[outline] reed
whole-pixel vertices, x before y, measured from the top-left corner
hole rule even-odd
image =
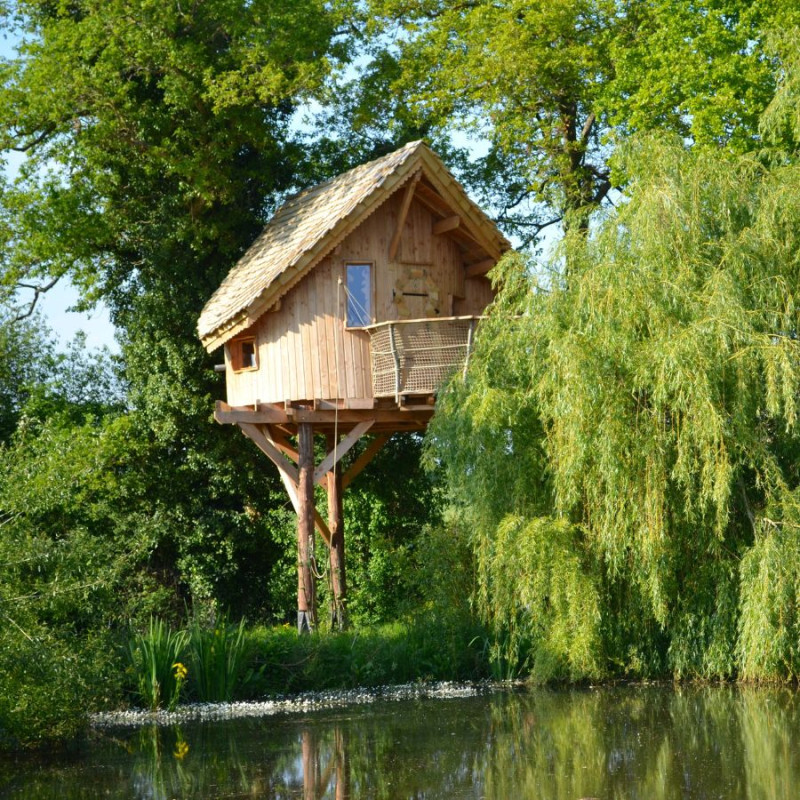
[[[151,616],[147,630],[143,633],[135,633],[129,645],[129,654],[136,680],[139,697],[145,706],[153,710],[161,708],[173,709],[177,705],[186,682],[187,670],[183,662],[188,640],[188,633],[182,630],[174,631],[160,618]]]
[[[238,697],[241,688],[253,678],[253,670],[249,669],[252,646],[243,619],[237,624],[231,623],[222,615],[213,626],[204,625],[195,618],[189,627],[188,650],[189,669],[192,677],[192,690],[197,699],[204,702],[228,702]]]

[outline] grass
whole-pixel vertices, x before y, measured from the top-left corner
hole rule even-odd
[[[435,680],[474,680],[488,677],[490,673],[483,646],[483,632],[470,623],[445,626],[430,620],[398,622],[352,632],[315,634],[299,637],[293,628],[256,628],[249,632],[254,641],[254,653],[262,672],[252,688],[262,696],[311,690],[342,689]]]
[[[346,632],[326,632],[300,636],[293,627],[246,627],[244,621],[234,624],[223,618],[210,628],[193,621],[187,631],[170,631],[160,620],[151,620],[149,632],[135,636],[130,646],[137,679],[138,695],[148,708],[172,707],[181,693],[200,701],[227,701],[258,698],[316,690],[344,689],[437,680],[477,680],[492,676],[486,645],[486,632],[468,618],[450,619],[446,622],[424,615],[414,619]],[[186,662],[185,684],[176,685],[174,664]]]

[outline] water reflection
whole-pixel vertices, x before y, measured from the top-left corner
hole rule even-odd
[[[314,800],[428,798],[551,798],[555,800],[601,799],[748,798],[763,800],[796,798],[800,777],[800,710],[797,694],[790,690],[625,688],[496,694],[489,697],[383,703],[334,712],[103,733],[77,758],[52,762],[0,761],[0,795],[19,798],[199,798],[244,797]]]

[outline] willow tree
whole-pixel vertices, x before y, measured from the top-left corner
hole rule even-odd
[[[472,526],[480,568],[481,608],[503,639],[541,675],[654,674],[717,676],[796,676],[800,670],[800,558],[800,338],[800,201],[797,194],[800,166],[791,162],[770,169],[754,157],[686,151],[682,142],[645,139],[627,149],[624,167],[631,183],[627,200],[573,249],[570,284],[535,285],[522,257],[510,258],[496,277],[506,286],[483,329],[467,383],[453,382],[435,422],[433,444]]]

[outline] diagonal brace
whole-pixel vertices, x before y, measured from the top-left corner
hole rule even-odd
[[[351,432],[340,441],[327,455],[316,468],[314,472],[314,479],[315,483],[323,483],[327,474],[370,428],[374,421],[369,420],[360,423],[353,428]]]
[[[297,467],[290,463],[277,447],[268,429],[264,430],[260,426],[250,423],[238,423],[245,435],[277,466],[279,473],[295,512],[299,513],[300,506],[299,501],[298,485],[299,477]],[[330,530],[319,513],[315,508],[314,512],[315,526],[329,547],[331,540]]]

